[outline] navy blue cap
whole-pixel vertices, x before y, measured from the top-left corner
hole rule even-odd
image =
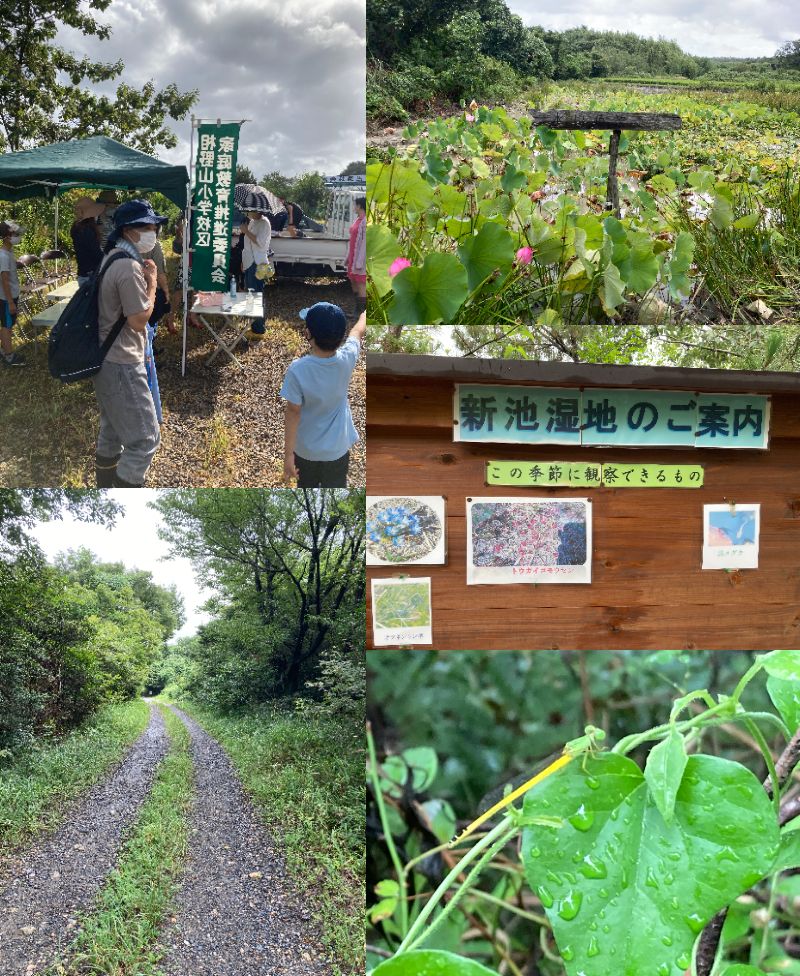
[[[337,305],[327,302],[319,302],[312,306],[301,310],[299,314],[300,318],[304,320],[309,331],[317,343],[323,348],[334,348],[340,344],[345,334],[347,327],[347,319],[342,309]]]
[[[117,230],[125,226],[140,224],[162,225],[168,221],[168,217],[157,215],[148,201],[142,200],[130,200],[117,207],[113,215],[114,226]]]

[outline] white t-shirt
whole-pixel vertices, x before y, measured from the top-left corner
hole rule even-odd
[[[248,231],[257,237],[255,244],[245,233],[242,255],[242,271],[246,270],[253,264],[262,264],[267,262],[271,239],[271,225],[268,219],[263,216],[256,220],[251,220],[247,227]]]
[[[10,287],[12,298],[16,301],[20,293],[20,286],[16,264],[16,258],[13,252],[8,250],[4,247],[0,246],[0,273],[5,272],[9,273]],[[5,292],[0,285],[0,299],[5,300]]]

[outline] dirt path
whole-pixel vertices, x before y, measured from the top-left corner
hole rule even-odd
[[[124,834],[149,791],[158,765],[168,749],[168,739],[161,713],[151,704],[150,724],[119,766],[109,777],[89,790],[70,812],[67,820],[57,831],[31,850],[11,861],[11,879],[0,891],[0,971],[3,976],[30,976],[52,962],[60,949],[70,941],[74,932],[76,913],[87,910],[115,863]]]
[[[248,799],[223,748],[177,707],[170,706],[186,725],[191,736],[196,779],[196,800],[190,822],[189,856],[175,911],[176,921],[160,941],[166,953],[160,967],[167,976],[314,976],[328,976],[330,971],[315,940],[310,915],[295,892],[282,861]]]

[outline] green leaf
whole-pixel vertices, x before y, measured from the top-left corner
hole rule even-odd
[[[782,650],[768,653],[761,658],[762,665],[768,674],[789,681],[800,681],[800,650]]]
[[[738,229],[751,230],[759,223],[761,216],[759,213],[748,213],[737,219],[732,224],[733,228]]]
[[[398,902],[398,898],[385,898],[369,908],[368,915],[371,922],[375,924],[391,917],[397,908]]]
[[[436,324],[442,322],[450,324],[456,313],[468,296],[467,277],[466,271],[455,255],[443,253],[431,253],[426,256],[422,267],[407,268],[393,278],[392,286],[395,296],[389,311],[390,321],[394,324]]]
[[[521,189],[527,185],[527,174],[519,170],[507,161],[501,180],[501,185],[504,192],[509,193]]]
[[[676,799],[688,759],[685,749],[684,737],[672,726],[669,735],[650,751],[645,768],[645,777],[650,792],[665,822],[670,823],[673,818]]]
[[[432,783],[438,770],[438,761],[435,751],[429,747],[418,747],[405,750],[401,755],[389,755],[381,765],[384,776],[382,787],[384,791],[395,797],[401,796],[408,785],[416,793],[424,792]]]
[[[800,867],[800,826],[792,825],[783,829],[780,834],[780,846],[770,872],[772,873]]]
[[[767,680],[767,688],[769,696],[792,734],[800,725],[800,682],[785,679],[770,675]]]
[[[441,843],[445,843],[451,840],[455,832],[456,824],[455,815],[449,803],[440,799],[432,799],[422,804],[422,808],[429,819],[432,832]]]
[[[469,289],[473,291],[490,275],[496,270],[500,271],[501,278],[505,277],[511,269],[515,257],[514,242],[509,232],[496,223],[486,223],[474,237],[468,239],[458,247],[458,255],[466,270]]]
[[[522,858],[528,880],[543,902],[569,976],[668,974],[688,968],[694,939],[711,918],[769,871],[780,843],[772,805],[754,774],[739,764],[711,756],[690,756],[676,797],[673,821],[667,824],[659,812],[638,766],[626,757],[609,753],[568,765],[525,795],[524,814],[560,815],[568,821],[561,831],[532,826],[523,830]],[[703,865],[700,877],[691,865]]]
[[[496,972],[487,968],[476,962],[448,952],[424,950],[405,953],[382,963],[373,970],[373,976],[497,976]]]
[[[494,123],[481,123],[479,127],[484,136],[487,141],[496,142],[503,138],[504,131],[502,127]]]
[[[708,218],[715,227],[720,230],[729,228],[733,223],[734,218],[733,211],[733,207],[731,202],[726,196],[716,193],[713,196],[713,205]]]
[[[762,970],[746,964],[735,964],[722,969],[720,976],[768,976]]]
[[[688,175],[688,184],[700,193],[708,192],[713,188],[715,181],[715,177],[713,171],[709,169],[701,169],[701,170],[693,172]]]
[[[367,169],[367,179],[368,193],[375,204],[387,204],[392,197],[412,212],[419,212],[426,209],[432,201],[432,188],[417,170],[417,164],[393,160],[391,164],[370,164]]]
[[[397,881],[390,879],[384,879],[376,884],[374,889],[376,894],[384,898],[396,897],[399,896],[399,885]]]
[[[401,754],[413,776],[413,788],[416,793],[424,792],[431,786],[438,772],[438,758],[434,749],[425,746],[405,749]]]
[[[603,272],[603,283],[600,292],[601,301],[605,310],[609,314],[613,314],[614,309],[624,301],[624,292],[625,286],[620,276],[620,272],[615,264],[609,263]]]
[[[366,229],[367,261],[367,272],[381,297],[391,290],[391,278],[389,274],[389,268],[395,259],[402,255],[402,250],[397,239],[385,225],[368,225]]]
[[[444,159],[441,155],[432,151],[425,156],[425,167],[431,182],[444,184],[448,183],[451,166],[448,160]]]
[[[676,299],[682,295],[688,293],[691,287],[691,281],[688,274],[693,258],[695,244],[692,235],[687,232],[680,232],[675,239],[672,257],[665,265],[665,272],[669,280],[669,290],[672,297]]]
[[[645,294],[655,283],[658,277],[659,269],[659,261],[653,251],[652,241],[638,241],[633,244],[626,259],[619,264],[620,275],[630,289],[638,294]]]

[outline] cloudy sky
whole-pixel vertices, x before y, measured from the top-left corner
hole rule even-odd
[[[784,41],[800,37],[800,5],[782,0],[674,0],[634,4],[627,0],[550,0],[544,3],[533,0],[507,0],[509,8],[529,25],[537,24],[552,29],[565,29],[583,24],[591,28],[634,32],[640,35],[654,37],[662,36],[675,41],[686,51],[692,54],[723,57],[771,56]]]
[[[250,167],[258,178],[274,170],[291,175],[313,170],[335,176],[347,163],[364,157],[365,79],[365,0],[114,0],[98,19],[112,27],[112,36],[106,41],[85,37],[71,29],[61,31],[58,41],[68,49],[107,62],[123,61],[126,66],[122,80],[137,87],[152,79],[160,89],[173,82],[183,91],[199,89],[200,97],[194,111],[199,118],[252,119],[243,126],[238,160]],[[179,151],[161,151],[161,158],[171,162],[188,162],[189,119],[170,127],[182,138]]]
[[[200,609],[212,594],[196,582],[191,565],[187,560],[170,557],[167,545],[158,538],[157,529],[161,516],[146,506],[157,494],[154,490],[146,489],[135,492],[123,489],[111,489],[110,494],[125,507],[125,517],[119,517],[113,529],[77,521],[67,513],[62,521],[54,521],[38,524],[33,533],[50,560],[61,552],[85,547],[107,562],[123,562],[127,567],[151,571],[156,582],[163,585],[175,584],[184,599],[186,623],[176,637],[188,636],[196,632],[197,628],[211,617]]]

